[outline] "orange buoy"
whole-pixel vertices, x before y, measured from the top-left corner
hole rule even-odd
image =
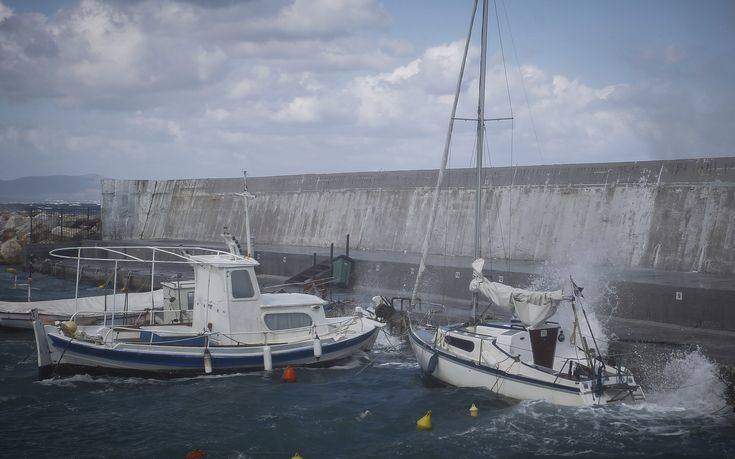
[[[190,451],[186,454],[185,459],[202,459],[206,456],[205,452],[199,449],[195,449],[195,450]]]
[[[282,381],[288,383],[294,383],[298,380],[297,379],[296,373],[293,367],[289,366],[288,365],[284,371],[282,378]]]

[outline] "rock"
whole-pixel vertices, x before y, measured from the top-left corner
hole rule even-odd
[[[0,232],[0,243],[7,241],[15,237],[15,231],[11,229],[5,229]]]
[[[17,214],[12,214],[8,219],[5,224],[4,229],[12,229],[18,232],[23,232],[23,229],[26,228],[25,232],[30,226],[30,221],[29,217],[23,215]]]
[[[5,263],[12,264],[16,264],[21,262],[22,247],[20,243],[15,239],[11,239],[6,241],[0,245],[0,255]]]
[[[52,229],[51,233],[53,236],[63,238],[74,238],[82,231],[78,228],[73,228],[67,227],[57,226]]]

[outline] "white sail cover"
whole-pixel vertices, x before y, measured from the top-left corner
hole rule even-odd
[[[108,313],[113,311],[113,303],[116,312],[122,312],[125,305],[125,293],[117,293],[113,300],[113,295],[101,296],[85,297],[66,299],[25,302],[12,302],[0,301],[0,313],[28,313],[33,309],[38,309],[40,314],[71,315],[78,311],[84,313],[103,313],[106,309]],[[151,307],[151,292],[146,292],[128,293],[128,311],[142,311]],[[159,289],[154,291],[153,299],[156,307],[162,307],[163,301],[163,291]]]
[[[560,302],[564,298],[562,290],[552,291],[532,291],[516,288],[497,282],[490,281],[482,275],[485,260],[481,258],[472,262],[473,272],[473,279],[470,284],[470,291],[480,293],[497,305],[513,313],[528,327],[532,328],[542,324],[555,313]]]

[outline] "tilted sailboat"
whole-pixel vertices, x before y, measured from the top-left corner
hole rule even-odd
[[[498,395],[520,400],[539,399],[570,406],[605,405],[617,402],[644,400],[644,393],[629,370],[604,357],[597,346],[584,310],[579,302],[582,290],[571,281],[571,293],[566,295],[562,290],[540,292],[521,289],[488,280],[483,274],[484,261],[481,257],[480,244],[483,138],[485,125],[484,110],[488,13],[488,0],[483,0],[482,23],[482,38],[477,119],[477,180],[475,210],[475,260],[472,265],[474,275],[469,287],[473,295],[472,320],[466,323],[439,327],[410,323],[409,341],[422,370],[433,378],[455,386],[485,388]],[[417,303],[421,276],[425,270],[429,244],[437,211],[438,196],[446,167],[454,120],[478,2],[475,0],[459,76],[441,164],[433,197],[432,209],[422,251],[422,255],[412,297],[412,305]],[[479,294],[518,318],[507,322],[485,321],[477,317]],[[567,341],[560,325],[549,320],[561,305],[568,305],[573,309],[574,325]],[[582,313],[590,334],[586,336],[582,331],[578,308]],[[588,344],[588,337],[592,338],[594,346]]]

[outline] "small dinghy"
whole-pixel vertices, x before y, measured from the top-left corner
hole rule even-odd
[[[62,373],[144,373],[171,376],[271,369],[291,365],[324,365],[347,357],[360,350],[370,349],[382,324],[358,307],[352,316],[330,318],[323,309],[327,302],[316,296],[294,293],[261,293],[254,271],[259,262],[250,257],[239,254],[235,243],[229,252],[193,247],[130,247],[125,257],[133,250],[150,250],[153,260],[168,257],[167,263],[188,263],[194,267],[194,301],[191,324],[152,324],[141,326],[129,326],[121,324],[114,307],[102,325],[77,325],[74,315],[69,321],[46,325],[37,316],[33,324],[38,354],[39,376],[43,378]],[[75,248],[67,249],[76,253],[88,250],[122,252],[121,248]],[[149,261],[136,256],[137,261]]]

